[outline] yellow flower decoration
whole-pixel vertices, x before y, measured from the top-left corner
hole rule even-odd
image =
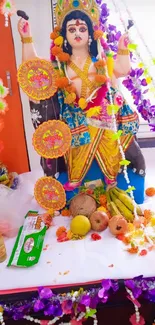
[[[80,108],[83,109],[85,109],[87,106],[87,102],[85,98],[80,98],[78,103]]]
[[[152,78],[151,77],[147,77],[146,80],[147,84],[150,84],[152,82]]]
[[[0,312],[3,313],[3,309],[4,310],[2,306],[0,304]]]
[[[58,36],[54,41],[54,44],[58,46],[62,46],[63,42],[63,37],[62,36]]]
[[[91,108],[90,108],[87,113],[88,114],[86,114],[89,119],[90,117],[99,115],[101,110],[101,106],[96,106]]]
[[[71,104],[75,101],[76,97],[76,94],[75,93],[71,93],[67,95],[64,101],[66,104]]]

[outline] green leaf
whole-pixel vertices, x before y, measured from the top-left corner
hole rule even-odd
[[[128,48],[131,52],[136,50],[138,46],[137,44],[128,44]]]
[[[119,111],[120,107],[117,105],[110,105],[107,107],[107,111],[108,115],[118,114],[116,113]]]
[[[121,139],[120,138],[123,132],[121,131],[123,130],[120,130],[112,136],[112,139],[115,140]]]
[[[10,2],[7,2],[6,4],[6,8],[9,9],[11,9],[11,5]]]
[[[144,75],[147,76],[149,72],[147,68],[144,70]]]
[[[123,166],[128,166],[131,162],[130,161],[125,159],[125,160],[120,161],[120,165]]]
[[[152,61],[155,66],[155,58],[153,58]]]
[[[0,85],[0,96],[4,95],[4,86]]]
[[[86,319],[90,317],[93,317],[97,312],[97,310],[95,309],[90,309],[87,313],[86,311],[85,317]]]
[[[133,186],[132,186],[126,190],[126,193],[130,193],[130,192],[135,190],[137,189]]]

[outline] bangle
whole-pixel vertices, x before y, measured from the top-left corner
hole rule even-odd
[[[131,52],[127,49],[118,49],[117,54],[120,55],[129,55],[130,53]]]
[[[23,44],[33,43],[33,41],[32,37],[23,37],[22,36],[21,41]]]

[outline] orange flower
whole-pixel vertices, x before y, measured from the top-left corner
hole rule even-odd
[[[59,237],[63,234],[67,232],[65,231],[67,231],[65,227],[61,226],[63,227],[59,227],[56,232],[56,236]]]
[[[60,30],[60,27],[56,26],[54,29],[54,32],[60,32],[61,28]]]
[[[51,49],[52,55],[57,56],[61,53],[62,53],[62,48],[58,47],[59,46],[55,46]]]
[[[132,248],[128,248],[127,251],[132,254],[137,254],[138,252],[138,247],[130,247]]]
[[[57,87],[62,88],[66,88],[69,84],[69,82],[67,78],[65,77],[60,77],[56,82]]]
[[[59,33],[55,31],[53,31],[50,35],[50,39],[55,40],[59,35]]]
[[[147,188],[145,192],[147,196],[151,197],[155,195],[155,188],[151,187],[149,188]]]
[[[71,93],[67,95],[64,101],[66,104],[71,104],[75,101],[76,97],[76,94],[75,93]]]
[[[95,30],[97,31],[94,31],[94,40],[96,40],[100,39],[103,35],[103,31],[99,30]]]
[[[104,67],[106,65],[106,61],[104,60],[100,60],[94,63],[94,64],[97,69]]]
[[[107,199],[105,194],[101,194],[103,195],[100,195],[99,200],[100,204],[103,206],[105,206],[107,202]]]
[[[96,74],[95,79],[98,83],[103,84],[107,81],[107,79],[105,75],[97,75]]]
[[[70,59],[70,55],[68,53],[62,52],[59,54],[58,53],[58,58],[60,62],[68,62]]]
[[[70,213],[69,209],[65,209],[61,211],[61,215],[65,217],[70,217],[71,214]]]
[[[73,85],[69,85],[69,86],[65,88],[68,93],[74,93],[76,90],[74,86]]]
[[[145,209],[144,212],[144,218],[148,219],[149,221],[151,219],[152,215],[152,214],[151,210],[149,210]]]

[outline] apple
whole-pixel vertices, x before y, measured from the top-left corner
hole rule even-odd
[[[90,218],[91,228],[95,231],[100,232],[106,229],[108,225],[109,219],[106,213],[101,211],[95,211],[95,212],[91,214]]]
[[[117,215],[115,216],[113,216],[109,221],[109,228],[112,234],[116,236],[121,234],[125,234],[126,233],[128,228],[128,224],[125,218],[121,216]]]

